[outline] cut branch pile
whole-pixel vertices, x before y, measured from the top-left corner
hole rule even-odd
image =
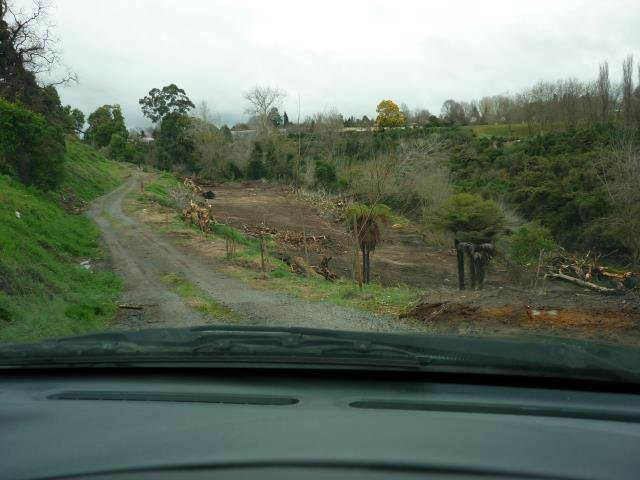
[[[324,256],[319,266],[309,265],[303,257],[297,256],[292,258],[288,256],[281,256],[280,259],[288,265],[294,274],[310,277],[317,275],[324,277],[327,281],[333,281],[339,278],[339,276],[329,268],[329,263],[333,257]]]
[[[262,236],[269,236],[273,238],[277,241],[295,247],[300,248],[304,247],[305,241],[308,249],[319,252],[326,248],[332,245],[332,239],[325,235],[306,235],[302,232],[283,230],[278,231],[276,228],[263,225],[242,225],[242,229],[245,234],[257,237]]]
[[[330,246],[332,242],[329,236],[323,235],[305,235],[301,232],[283,230],[276,233],[275,238],[280,242],[299,247],[303,247],[306,241],[307,247],[317,251]]]
[[[545,278],[560,280],[604,294],[622,294],[638,285],[640,278],[631,271],[620,273],[609,272],[607,267],[598,264],[599,256],[593,255],[589,252],[583,256],[571,254],[563,251],[552,256],[547,263],[547,271]]]
[[[246,225],[242,224],[242,229],[245,234],[256,237],[265,236],[275,236],[277,232],[275,228],[267,226],[263,224],[257,225]]]
[[[323,276],[326,280],[333,281],[339,278],[337,274],[329,269],[329,263],[333,257],[324,256],[319,266],[314,266],[312,267],[315,272]]]
[[[202,189],[190,178],[188,177],[184,179],[183,183],[184,187],[185,187],[192,192],[199,195],[202,194]]]
[[[204,206],[200,205],[193,201],[191,201],[188,207],[183,210],[184,221],[189,224],[193,224],[198,226],[202,232],[210,232],[213,226],[216,222],[212,212],[212,205]]]

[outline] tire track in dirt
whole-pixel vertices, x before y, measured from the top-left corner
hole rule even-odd
[[[88,212],[100,229],[105,249],[109,252],[114,270],[124,281],[124,290],[120,302],[145,305],[145,309],[120,315],[113,327],[117,329],[131,329],[157,327],[179,327],[225,323],[272,326],[296,326],[345,330],[388,331],[416,331],[415,327],[388,316],[378,315],[323,302],[311,302],[282,293],[259,290],[225,275],[217,267],[216,262],[195,252],[182,251],[172,245],[163,235],[152,231],[143,224],[126,214],[122,208],[122,201],[139,186],[141,173],[136,172],[120,187],[95,201]],[[168,272],[182,275],[209,295],[241,316],[243,320],[229,320],[212,318],[191,308],[160,279]]]

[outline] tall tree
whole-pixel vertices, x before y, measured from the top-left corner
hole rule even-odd
[[[633,56],[629,55],[623,62],[622,67],[622,71],[623,75],[622,80],[622,108],[623,120],[625,125],[630,125],[632,121],[633,115]]]
[[[447,99],[443,104],[441,110],[440,117],[445,123],[450,125],[459,124],[466,124],[464,106],[452,99]]]
[[[125,139],[129,136],[126,128],[124,118],[121,109],[119,105],[103,105],[90,114],[87,120],[88,127],[85,133],[85,140],[99,148],[108,146],[113,135],[119,135]]]
[[[599,74],[597,82],[597,89],[600,107],[600,119],[601,123],[606,123],[609,119],[610,104],[611,86],[609,76],[609,69],[608,62],[605,62],[599,66]]]
[[[64,114],[66,117],[66,123],[65,128],[68,133],[72,133],[78,135],[82,133],[84,129],[85,120],[85,116],[83,112],[76,108],[72,108],[70,105],[66,105],[63,109]]]
[[[196,146],[193,135],[192,120],[189,116],[177,112],[173,112],[165,116],[162,120],[159,131],[157,135],[156,144],[158,148],[158,164],[160,168],[170,170],[175,167],[180,167],[185,169],[192,170],[195,166],[196,156],[195,158]]]
[[[349,228],[357,242],[362,255],[362,270],[364,283],[370,283],[370,254],[375,251],[382,239],[380,227],[380,223],[387,221],[391,214],[390,208],[383,204],[366,205],[358,204],[354,204],[348,208],[345,213]]]
[[[178,87],[174,83],[160,89],[153,88],[148,95],[139,100],[143,114],[155,123],[161,122],[164,118],[171,114],[185,115],[191,110],[195,108],[195,106],[186,94],[184,90]]]
[[[405,126],[405,117],[396,103],[388,99],[386,100],[382,100],[378,105],[376,109],[377,114],[376,125],[378,128],[395,127]]]
[[[264,135],[268,134],[272,129],[273,124],[269,116],[271,109],[280,107],[283,100],[286,96],[286,92],[276,88],[266,86],[257,86],[244,94],[244,98],[248,101],[248,105],[245,111],[246,113],[255,117],[258,121],[259,134]]]

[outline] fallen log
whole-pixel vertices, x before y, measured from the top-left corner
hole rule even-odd
[[[144,305],[130,304],[119,304],[117,308],[126,309],[140,310],[144,309]]]
[[[609,288],[600,286],[593,283],[589,282],[560,273],[548,273],[544,276],[547,278],[562,280],[584,288],[586,288],[605,294],[624,294],[624,291],[619,289]]]

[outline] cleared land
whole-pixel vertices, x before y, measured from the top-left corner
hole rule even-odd
[[[420,330],[408,322],[395,319],[387,315],[380,315],[327,303],[313,302],[282,293],[254,288],[224,273],[224,266],[213,252],[220,252],[219,243],[207,242],[208,253],[184,241],[190,239],[194,242],[202,239],[192,230],[187,230],[185,235],[180,232],[164,233],[156,227],[163,225],[169,217],[158,210],[154,213],[133,198],[140,187],[141,174],[137,174],[120,187],[93,204],[90,213],[102,231],[104,244],[109,253],[114,271],[123,279],[124,289],[120,304],[139,308],[121,308],[119,315],[112,327],[116,329],[191,326],[207,324],[231,324],[310,327],[348,330],[411,331]],[[123,202],[126,198],[130,202],[128,210],[123,211]]]
[[[418,319],[432,333],[512,335],[525,331],[543,335],[547,334],[590,337],[620,342],[640,343],[640,304],[635,296],[614,297],[601,295],[560,283],[548,282],[534,290],[531,286],[531,277],[511,270],[496,260],[489,271],[487,287],[481,291],[457,291],[455,252],[444,244],[438,245],[428,242],[409,224],[390,223],[383,228],[383,243],[372,257],[372,281],[388,287],[404,286],[418,291],[423,304],[416,308],[408,307],[404,314]],[[343,224],[331,213],[331,209],[302,200],[286,188],[256,182],[249,184],[223,184],[215,187],[216,197],[212,202],[214,213],[221,221],[242,230],[250,231],[263,223],[274,232],[285,232],[297,239],[304,228],[306,235],[323,240],[310,243],[309,255],[311,264],[318,265],[323,256],[331,256],[333,269],[348,278],[352,269],[353,259],[352,244]],[[276,235],[275,254],[280,257],[306,256],[303,246],[286,241],[287,235]]]

